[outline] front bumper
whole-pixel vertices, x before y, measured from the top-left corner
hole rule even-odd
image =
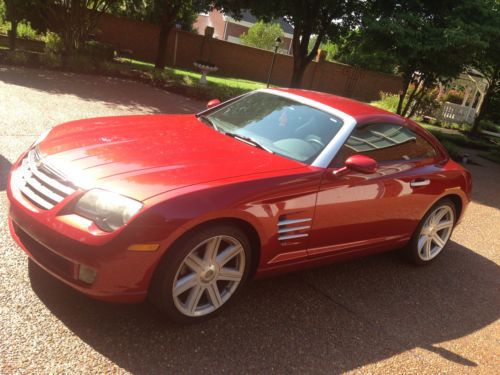
[[[19,246],[41,267],[60,280],[81,292],[94,298],[114,302],[124,302],[129,303],[140,302],[145,299],[152,274],[161,256],[161,252],[138,252],[126,250],[131,244],[142,243],[146,235],[136,228],[127,231],[126,227],[113,233],[93,233],[82,226],[76,225],[71,216],[64,212],[64,207],[73,197],[68,197],[65,201],[49,210],[42,210],[33,206],[12,183],[9,176],[7,195],[10,202],[9,219],[9,226],[12,236]],[[91,285],[79,280],[79,268],[82,264],[97,271],[95,280]],[[14,174],[17,167],[17,162],[13,168]]]

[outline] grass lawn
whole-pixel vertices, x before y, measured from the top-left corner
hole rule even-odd
[[[222,87],[235,88],[247,91],[251,91],[265,87],[264,83],[242,79],[227,77],[223,77],[209,74],[207,76],[208,86],[212,85]],[[201,74],[195,71],[167,67],[165,70],[166,74],[171,78],[175,80],[184,81],[186,85],[195,86],[198,84]],[[154,67],[154,64],[127,58],[119,58],[118,61],[125,63],[136,69],[147,71],[153,71]]]

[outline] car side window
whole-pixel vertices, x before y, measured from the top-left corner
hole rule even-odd
[[[342,167],[349,156],[360,154],[368,156],[379,162],[407,160],[431,158],[435,157],[437,153],[433,146],[425,139],[408,128],[394,124],[371,124],[354,129],[350,136],[338,152],[332,163],[332,167]]]

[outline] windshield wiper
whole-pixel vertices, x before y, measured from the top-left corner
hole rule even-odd
[[[206,116],[204,115],[200,115],[198,116],[197,116],[201,121],[211,126],[217,131],[219,131],[218,127],[215,124],[215,123]]]
[[[223,134],[227,135],[234,138],[244,142],[253,146],[261,149],[273,154],[274,153],[272,150],[265,146],[259,143],[253,139],[249,137],[229,132],[224,132]]]

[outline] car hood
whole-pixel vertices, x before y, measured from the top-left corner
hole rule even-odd
[[[129,116],[89,119],[76,121],[60,125],[52,129],[48,135],[38,146],[44,160],[65,175],[77,185],[86,188],[100,188],[113,191],[142,200],[164,192],[191,185],[229,178],[303,167],[303,164],[272,154],[222,134],[198,120],[194,115],[153,115],[149,116]]]

